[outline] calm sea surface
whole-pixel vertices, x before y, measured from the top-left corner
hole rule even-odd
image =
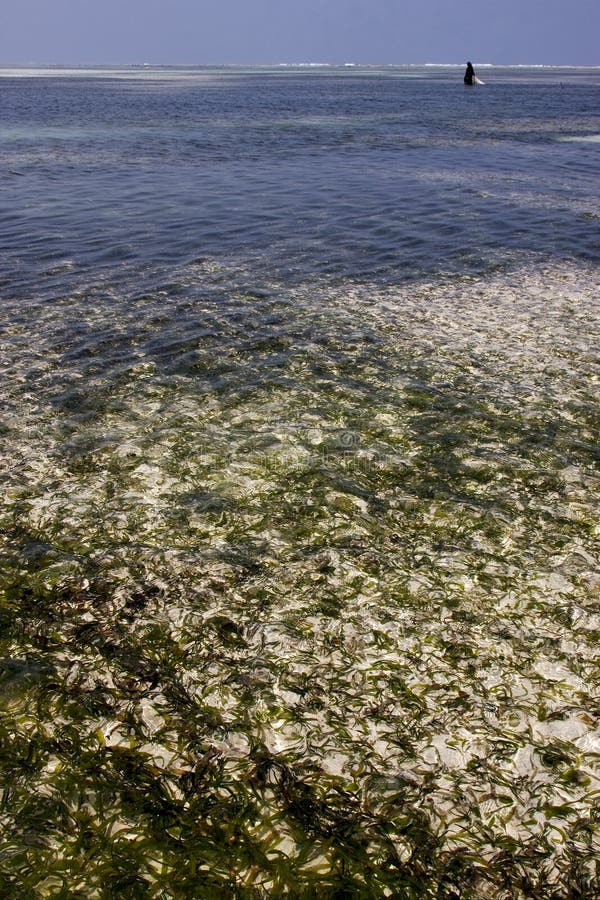
[[[2,273],[25,296],[53,296],[57,289],[104,280],[126,291],[160,286],[161,279],[204,256],[223,264],[245,265],[288,281],[320,276],[391,281],[445,271],[485,271],[489,265],[523,250],[598,259],[597,233],[585,215],[597,211],[599,70],[480,70],[487,79],[486,90],[464,90],[461,70],[440,68],[278,70],[207,69],[98,71],[2,73]],[[72,271],[46,285],[49,269],[68,260]]]
[[[600,69],[481,67],[482,87],[464,88],[461,67],[280,67],[266,68],[0,69],[0,776],[2,780],[0,884],[9,897],[452,897],[593,896],[599,891],[597,798],[600,785],[600,681],[596,667],[600,629],[600,403]]]

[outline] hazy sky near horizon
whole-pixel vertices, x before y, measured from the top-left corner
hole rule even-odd
[[[0,16],[0,64],[58,64],[133,63],[180,64],[314,62],[398,63],[461,63],[468,58],[475,63],[517,64],[600,65],[600,0],[480,0],[474,3],[453,3],[449,0],[416,0],[413,4],[399,0],[5,0]]]

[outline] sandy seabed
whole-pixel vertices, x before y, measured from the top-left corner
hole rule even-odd
[[[599,269],[581,262],[524,263],[484,278],[455,278],[384,289],[363,283],[301,286],[238,299],[243,318],[199,301],[191,312],[196,327],[177,341],[178,301],[152,296],[83,306],[79,296],[7,311],[0,352],[3,505],[0,589],[0,775],[2,779],[0,883],[6,897],[372,897],[573,898],[599,895],[600,679]]]

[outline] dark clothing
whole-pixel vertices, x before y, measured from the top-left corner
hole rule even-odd
[[[475,75],[474,70],[472,64],[468,62],[464,77],[464,83],[467,85],[472,85]]]

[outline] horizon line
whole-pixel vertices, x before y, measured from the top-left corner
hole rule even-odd
[[[0,69],[32,69],[54,68],[90,69],[97,68],[107,69],[116,68],[156,69],[165,68],[318,68],[424,68],[430,67],[446,68],[463,67],[466,62],[362,62],[346,61],[342,62],[322,61],[307,61],[245,62],[124,62],[6,62],[0,63]],[[480,68],[546,68],[579,69],[600,69],[600,64],[548,63],[514,63],[474,62]]]

